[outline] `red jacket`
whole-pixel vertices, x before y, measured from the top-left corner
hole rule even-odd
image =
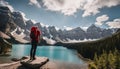
[[[40,37],[41,33],[40,30],[37,30],[36,41],[39,42],[40,41]]]
[[[30,35],[31,41],[34,41],[38,43],[39,42],[41,33],[40,30],[36,29],[38,28],[33,26],[31,29]]]

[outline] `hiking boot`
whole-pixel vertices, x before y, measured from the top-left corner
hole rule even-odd
[[[37,59],[35,58],[34,56],[33,60]]]
[[[33,60],[32,56],[31,58],[30,56],[30,60]]]

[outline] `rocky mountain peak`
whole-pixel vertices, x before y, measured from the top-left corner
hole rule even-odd
[[[84,30],[79,27],[78,27],[71,30],[76,31],[82,31]]]
[[[14,17],[18,17],[22,18],[22,14],[19,12],[14,12],[12,13]]]
[[[11,12],[9,8],[4,6],[0,6],[0,31],[5,32],[5,33],[9,32],[14,29],[15,29],[15,25],[16,26],[13,19]]]
[[[0,11],[5,12],[11,12],[9,8],[5,6],[0,6]]]
[[[93,24],[89,27],[88,26],[87,32],[91,31],[89,32],[94,31],[96,31],[97,33],[97,31],[100,32],[101,32],[102,29],[98,27]]]

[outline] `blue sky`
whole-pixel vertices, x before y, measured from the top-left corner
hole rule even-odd
[[[45,24],[47,25],[51,25],[55,26],[59,28],[65,28],[63,27],[69,28],[69,27],[73,28],[78,27],[87,27],[91,25],[92,24],[94,24],[101,27],[110,28],[120,28],[120,0],[0,0],[0,1],[4,1],[6,3],[10,6],[14,8],[14,11],[20,11],[24,13],[26,18],[35,20],[36,22],[40,22]]]

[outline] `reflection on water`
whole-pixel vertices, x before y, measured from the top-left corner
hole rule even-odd
[[[68,49],[64,47],[60,46],[38,46],[37,48],[36,55],[39,56],[43,56],[47,57],[52,60],[57,60],[69,62],[82,63],[84,62],[80,59],[79,58],[76,54],[76,51]],[[12,52],[12,56],[10,57],[14,57],[21,58],[23,56],[29,56],[30,48],[31,50],[31,45],[25,45],[19,44],[15,44],[14,46],[13,44]]]

